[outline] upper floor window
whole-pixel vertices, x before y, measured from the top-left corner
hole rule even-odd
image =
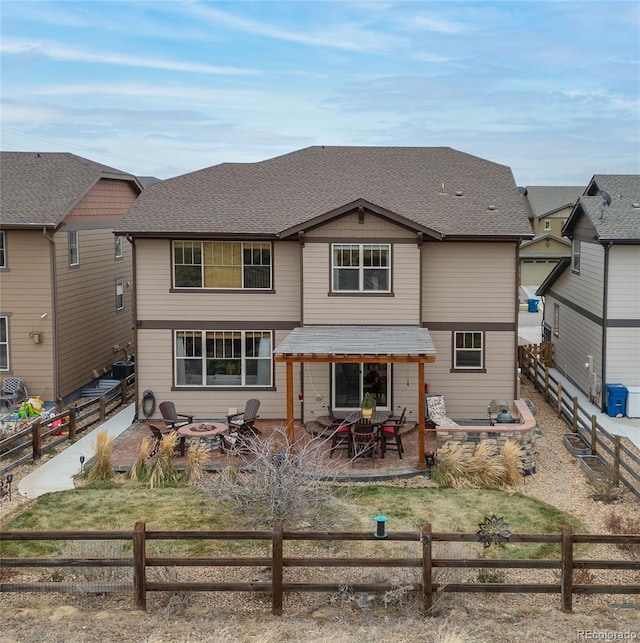
[[[5,232],[0,230],[0,268],[6,268],[7,264],[6,263],[6,259],[5,236]]]
[[[116,279],[116,310],[122,310],[124,307],[124,280],[121,278]]]
[[[483,360],[484,347],[483,340],[483,332],[465,332],[454,331],[454,358],[453,369],[481,369],[484,367]]]
[[[114,239],[115,239],[114,244],[114,255],[115,259],[119,259],[123,257],[123,253],[122,238],[121,236],[115,236]]]
[[[175,331],[175,380],[177,386],[229,386],[238,387],[271,386],[272,378],[272,337],[270,331]]]
[[[390,292],[390,244],[332,244],[332,292]]]
[[[9,365],[8,326],[8,317],[0,317],[0,371],[5,371],[9,370]]]
[[[547,231],[551,230],[551,220],[549,219],[545,219],[544,222],[544,230]]]
[[[68,231],[68,240],[69,262],[69,266],[79,265],[79,240],[77,231]]]
[[[560,310],[559,304],[554,303],[553,314],[553,324],[552,331],[555,336],[559,335]]]
[[[575,240],[574,238],[572,245],[572,272],[578,274],[580,273],[581,253],[581,244],[580,240]]]
[[[223,242],[175,241],[173,247],[174,287],[179,288],[253,289],[271,289],[271,244],[267,242]]]

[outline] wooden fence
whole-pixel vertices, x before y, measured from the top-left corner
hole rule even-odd
[[[508,543],[556,543],[560,545],[560,559],[433,558],[433,542],[479,543],[478,533],[434,533],[428,523],[419,531],[387,533],[383,539],[370,532],[291,532],[277,526],[271,531],[147,531],[145,522],[137,522],[133,531],[69,532],[36,532],[20,531],[0,533],[0,542],[13,541],[119,540],[131,543],[131,558],[43,558],[3,557],[3,569],[35,568],[132,567],[132,581],[122,583],[7,582],[7,571],[0,586],[1,592],[132,592],[136,607],[146,611],[147,593],[157,591],[176,592],[258,592],[271,594],[273,614],[282,614],[284,595],[288,592],[341,592],[347,585],[350,591],[381,594],[398,588],[396,583],[378,582],[348,584],[334,573],[330,583],[292,582],[285,579],[284,568],[417,568],[420,578],[411,583],[412,589],[420,592],[424,609],[431,609],[435,592],[464,593],[474,592],[560,594],[562,611],[571,612],[573,594],[640,594],[640,584],[619,584],[574,583],[574,570],[640,570],[640,560],[591,560],[574,558],[575,545],[602,544],[640,547],[640,535],[596,535],[574,534],[568,525],[558,534],[511,534]],[[155,557],[147,555],[147,542],[168,541],[271,541],[271,555],[260,557]],[[446,568],[465,568],[557,570],[560,582],[548,583],[438,583],[433,572]],[[154,567],[181,567],[250,568],[244,581],[197,582],[157,581],[148,579],[147,570]],[[379,556],[364,556],[322,557],[311,556],[289,557],[284,555],[285,541],[338,543],[348,541],[375,541]],[[416,542],[421,554],[408,558],[390,557],[389,546],[390,542]],[[270,569],[270,579],[262,581],[254,580],[255,568]]]
[[[562,381],[554,377],[548,366],[539,359],[540,352],[537,346],[519,346],[519,366],[522,372],[544,396],[546,401],[555,408],[558,417],[564,419],[570,431],[579,435],[589,447],[591,455],[599,455],[610,466],[613,480],[625,484],[640,500],[640,458],[631,449],[620,436],[612,436],[598,421],[597,415],[590,414],[580,405],[577,397],[572,397],[564,392]]]
[[[135,394],[134,385],[135,374],[131,374],[113,387],[106,390],[101,396],[73,406],[60,413],[45,419],[39,417],[23,421],[19,429],[0,440],[0,476],[27,462],[40,460],[41,456],[66,441],[73,441],[81,434],[93,426],[105,421],[107,415],[120,406],[128,404]]]

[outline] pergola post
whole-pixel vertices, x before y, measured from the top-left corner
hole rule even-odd
[[[294,431],[294,412],[293,389],[293,361],[286,361],[286,383],[287,405],[287,416],[286,435],[289,443],[293,443]]]
[[[426,470],[425,449],[425,411],[424,388],[425,383],[424,368],[424,362],[417,362],[418,374],[418,458],[417,468],[420,470]]]

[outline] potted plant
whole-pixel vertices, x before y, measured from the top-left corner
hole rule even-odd
[[[364,396],[362,404],[362,408],[361,412],[364,419],[371,419],[373,412],[373,403],[371,395],[368,391]]]

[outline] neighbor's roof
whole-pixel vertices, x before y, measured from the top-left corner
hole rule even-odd
[[[534,218],[540,218],[551,214],[566,207],[573,207],[577,200],[585,191],[585,186],[526,186],[525,197],[529,204],[532,214]]]
[[[527,237],[532,235],[524,203],[509,167],[445,147],[336,147],[314,146],[257,163],[226,163],[149,185],[118,226],[118,231],[139,236],[218,235],[260,235],[275,238],[284,233],[294,234],[307,224],[358,201],[364,201],[385,211],[419,230],[434,231],[439,235]]]
[[[563,234],[570,233],[581,215],[587,216],[596,231],[599,241],[619,241],[640,243],[640,175],[594,175],[586,192],[591,196],[581,196],[563,229]],[[603,191],[606,191],[611,198],[611,202],[607,204]]]
[[[134,182],[138,190],[142,188],[134,176],[108,166],[68,153],[4,152],[0,152],[1,223],[2,226],[39,226],[56,227],[89,190],[101,179],[116,179]]]
[[[294,328],[273,352],[277,356],[315,356],[319,357],[370,356],[398,357],[402,356],[417,357],[435,357],[436,351],[428,329],[414,326],[329,326],[306,326]]]

